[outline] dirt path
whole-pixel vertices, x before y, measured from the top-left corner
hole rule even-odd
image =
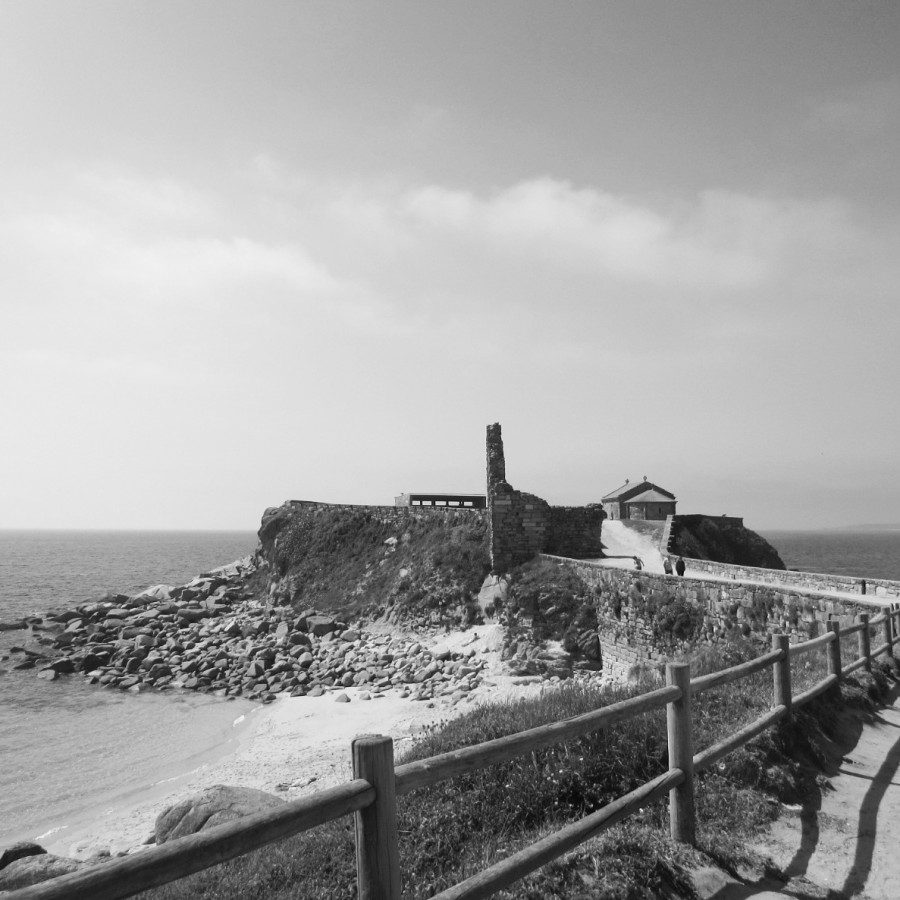
[[[783,892],[775,891],[776,884],[721,884],[703,893],[706,900],[756,900],[787,896],[835,899],[847,897],[892,900],[900,898],[900,713],[900,687],[894,687],[886,706],[858,731],[858,739],[853,744],[853,724],[849,721],[850,734],[843,753],[836,747],[834,768],[822,793],[820,806],[789,807],[756,849],[768,856],[792,880]]]

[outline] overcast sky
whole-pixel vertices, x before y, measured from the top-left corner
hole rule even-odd
[[[680,512],[742,515],[751,529],[900,521],[898,382],[900,378],[900,4],[893,2],[677,2],[301,2],[4,0],[0,10],[0,528],[257,528],[263,508],[291,499],[390,504],[400,491],[484,491],[484,426],[502,423],[509,482],[556,504],[585,504],[642,475],[677,494]]]

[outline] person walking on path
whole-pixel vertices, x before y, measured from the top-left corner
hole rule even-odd
[[[664,571],[666,575],[673,575],[673,570],[671,559],[667,556],[665,556],[663,562]]]
[[[685,563],[683,557],[679,557],[675,565],[675,570],[678,576],[684,576],[685,568],[686,568]]]

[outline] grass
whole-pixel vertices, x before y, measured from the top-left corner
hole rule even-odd
[[[490,566],[487,518],[480,511],[446,512],[442,515],[411,515],[408,519],[380,516],[368,510],[283,507],[260,534],[261,546],[268,569],[259,571],[254,588],[265,597],[270,579],[278,582],[278,602],[291,604],[297,610],[314,606],[346,619],[381,613],[387,608],[394,608],[399,620],[428,617],[432,624],[468,624],[478,613],[476,598]]]
[[[840,691],[831,691],[796,712],[791,726],[771,729],[697,777],[698,848],[671,843],[665,802],[656,803],[527,878],[497,897],[630,900],[659,897],[692,897],[688,874],[692,866],[711,859],[727,870],[760,863],[746,847],[777,814],[778,802],[808,801],[819,789],[816,777],[846,706],[870,709],[886,689],[886,675],[881,670],[845,680]],[[662,710],[636,717],[604,731],[415,792],[398,800],[403,897],[425,899],[562,826],[595,810],[665,770],[667,763],[665,716]],[[229,900],[251,896],[335,900],[356,897],[352,819],[344,819],[141,896],[159,900]],[[582,713],[656,687],[650,682],[604,691],[570,682],[537,698],[478,708],[438,729],[429,730],[398,762],[420,759]],[[748,679],[698,695],[693,707],[695,751],[713,743],[769,710],[773,698],[770,669]],[[696,654],[691,661],[694,675],[732,665],[755,653],[752,645],[737,643]],[[804,677],[821,678],[825,671],[812,660]]]

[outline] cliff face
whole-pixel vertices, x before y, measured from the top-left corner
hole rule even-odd
[[[732,519],[701,515],[677,515],[674,521],[672,539],[669,546],[671,554],[724,563],[783,570],[787,569],[775,548],[758,534]]]
[[[423,507],[357,507],[293,502],[265,511],[260,529],[258,590],[265,593],[271,602],[300,609],[314,607],[347,618],[390,611],[393,618],[431,624],[460,623],[477,614],[477,596],[490,565],[487,516],[484,510],[457,511]]]

